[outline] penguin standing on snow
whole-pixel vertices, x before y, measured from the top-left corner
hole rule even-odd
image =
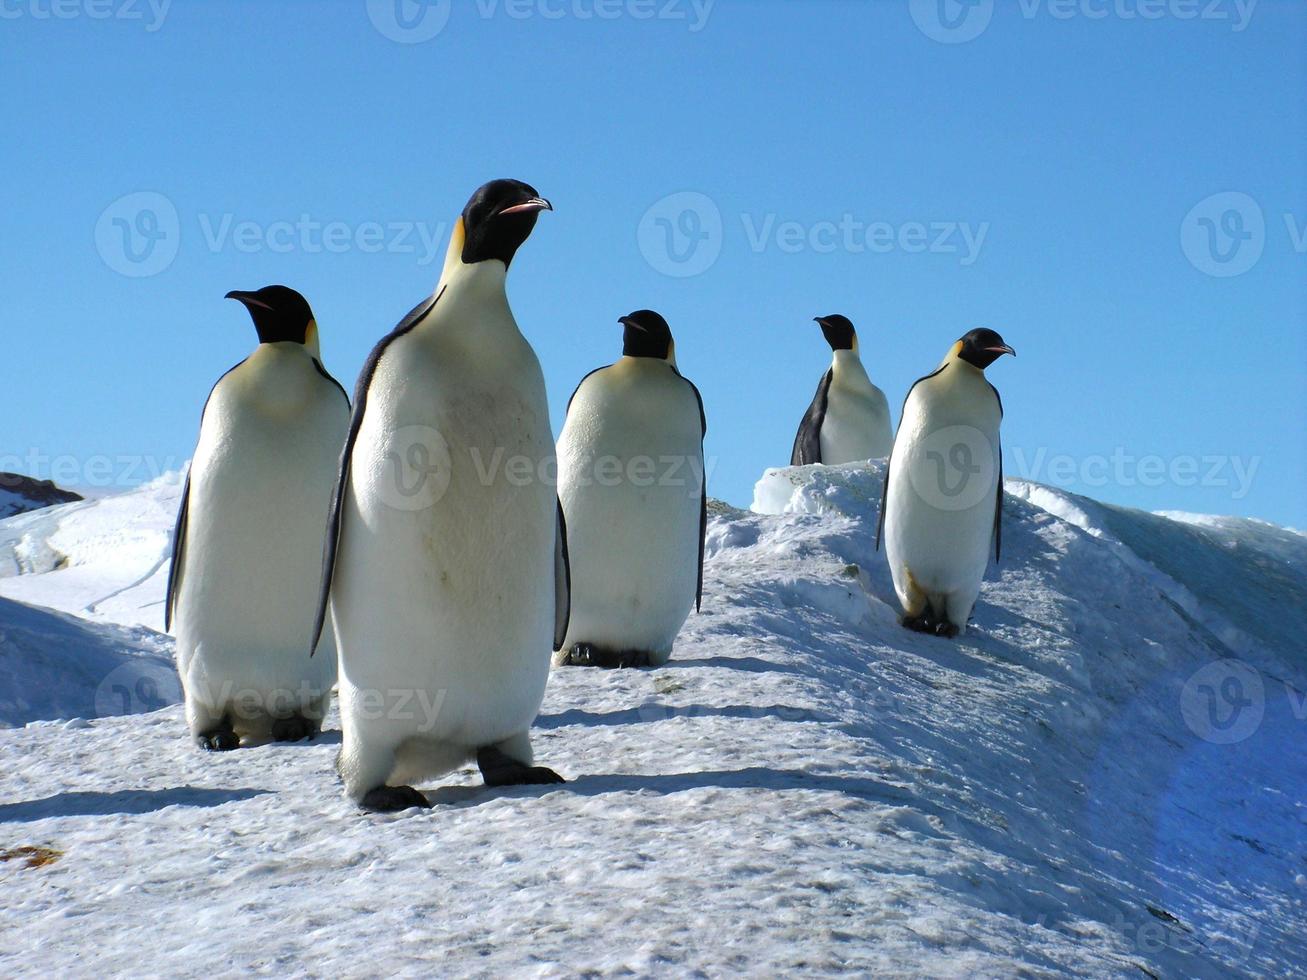
[[[886,457],[894,444],[885,394],[871,382],[859,357],[857,336],[852,324],[845,316],[834,314],[815,318],[833,351],[832,365],[822,378],[812,403],[802,421],[793,448],[791,466],[817,463],[832,465]]]
[[[984,370],[1000,356],[1015,353],[994,330],[976,328],[955,343],[938,369],[914,383],[906,398],[884,484],[877,541],[884,540],[895,589],[904,613],[902,624],[910,629],[951,637],[963,631],[979,593],[991,546],[997,561],[1001,550],[1002,460],[999,433],[1003,412],[999,393],[985,378]]]
[[[422,301],[375,347],[363,368],[337,486],[318,620],[319,631],[331,612],[340,652],[339,698],[344,742],[337,763],[348,796],[370,811],[391,811],[430,804],[411,784],[445,774],[474,757],[488,786],[563,782],[548,768],[535,767],[528,733],[542,701],[551,658],[566,632],[568,601],[565,531],[549,469],[554,453],[544,381],[536,355],[517,327],[504,290],[508,265],[549,203],[520,180],[494,180],[477,189],[455,224],[442,276],[432,296]]]
[[[325,636],[318,657],[311,662],[304,654],[314,626],[322,555],[336,467],[349,422],[349,401],[343,389],[322,367],[314,315],[304,297],[289,287],[274,284],[254,292],[231,291],[227,296],[246,305],[261,341],[253,354],[218,379],[204,407],[198,444],[188,473],[174,535],[165,609],[165,628],[175,633],[189,729],[203,749],[234,750],[243,736],[292,742],[318,733],[336,670],[334,642]]]
[[[672,335],[664,318],[652,310],[640,310],[618,320],[625,328],[623,358],[586,376],[571,399],[558,445],[560,499],[568,528],[572,591],[570,628],[554,663],[561,665],[613,667],[659,666],[669,659],[675,638],[691,609],[700,603],[707,510],[703,448],[706,424],[700,393],[677,369]]]

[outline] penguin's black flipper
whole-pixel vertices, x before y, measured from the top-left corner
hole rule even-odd
[[[995,562],[999,561],[1001,554],[1001,521],[1004,496],[1004,478],[1003,473],[1002,450],[1000,445],[998,455],[998,472],[993,532],[995,551]]]
[[[310,658],[316,652],[325,624],[329,603],[331,584],[338,550],[345,493],[350,473],[350,461],[366,409],[368,389],[381,358],[389,344],[414,328],[433,310],[443,293],[443,287],[439,293],[425,299],[411,310],[392,331],[379,341],[369,355],[358,378],[348,434],[340,459],[324,546],[323,567],[316,614],[312,631],[309,654]]]
[[[561,500],[556,500],[557,518],[557,526],[555,556],[555,620],[553,646],[555,652],[561,650],[565,641],[570,620],[570,597],[571,587],[570,556],[568,547],[566,522]]]
[[[681,376],[690,387],[697,400],[701,423],[701,451],[700,455],[701,471],[701,506],[700,511],[698,576],[696,594],[696,612],[701,612],[704,576],[704,565],[706,549],[706,535],[708,515],[707,510],[707,483],[706,462],[703,451],[703,440],[706,436],[707,429],[706,416],[701,393],[693,383]]]
[[[181,563],[186,534],[189,505],[190,477],[188,472],[181,496],[181,500],[172,538],[172,552],[170,560],[165,603],[165,632],[171,632],[172,625],[180,582]]]
[[[1005,492],[1004,487],[1002,448],[1000,443],[998,450],[998,466],[996,500],[993,530],[995,553],[995,562],[999,561],[1001,554],[1001,521],[1003,502]],[[991,382],[990,386],[997,400],[1001,419],[1003,415],[1001,396]]]
[[[833,370],[828,370],[823,376],[816,391],[814,398],[801,422],[792,451],[791,466],[807,465],[822,462],[820,446],[820,432],[826,412],[830,386],[833,378]]]
[[[888,493],[890,482],[890,473],[892,457],[892,452],[891,457],[886,460],[886,470],[879,507],[875,550],[879,553],[885,525]]]

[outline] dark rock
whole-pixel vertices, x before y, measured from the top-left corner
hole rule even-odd
[[[0,519],[57,504],[79,501],[84,498],[77,493],[60,488],[50,481],[36,479],[20,474],[0,472]]]

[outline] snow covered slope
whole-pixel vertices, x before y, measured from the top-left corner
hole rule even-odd
[[[42,869],[0,863],[0,975],[40,967],[55,976],[100,971],[211,975],[238,971],[495,975],[887,972],[897,975],[1289,976],[1307,961],[1307,701],[1301,625],[1307,538],[1250,521],[1184,522],[1110,507],[1013,480],[1005,507],[1005,559],[985,587],[972,629],[956,642],[905,632],[895,621],[888,571],[872,547],[881,471],[845,467],[769,472],[757,495],[763,514],[713,507],[704,613],[690,618],[670,665],[654,671],[555,670],[536,732],[537,758],[570,778],[566,786],[486,790],[469,770],[427,790],[436,808],[388,817],[362,816],[341,798],[331,767],[340,735],[331,730],[316,745],[268,746],[212,758],[189,746],[178,706],[143,715],[98,718],[77,731],[46,723],[0,734],[0,848],[41,844],[65,853]],[[43,586],[48,603],[82,610],[88,584],[62,570],[31,577],[69,583]],[[157,574],[135,588],[138,609],[163,597]],[[63,541],[91,542],[68,513]],[[117,506],[141,515],[155,489]]]
[[[161,630],[171,536],[180,497],[182,475],[173,472],[128,493],[47,508],[0,521],[0,596],[27,603],[48,606],[100,620]]]
[[[180,686],[173,663],[171,641],[151,630],[90,623],[72,616],[0,598],[0,728],[18,727],[41,719],[78,719],[153,711],[181,700]]]

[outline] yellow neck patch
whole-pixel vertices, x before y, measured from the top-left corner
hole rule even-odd
[[[451,273],[462,261],[461,257],[465,243],[465,228],[463,219],[461,215],[456,219],[452,230],[441,279],[446,280]]]
[[[320,356],[320,348],[318,327],[315,319],[311,319],[306,327],[304,345],[307,350],[315,357]]]

